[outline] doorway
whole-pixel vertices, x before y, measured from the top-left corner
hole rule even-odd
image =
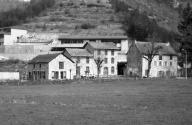
[[[126,62],[121,62],[119,63],[118,63],[117,67],[118,71],[118,75],[122,75],[122,76],[126,75]]]

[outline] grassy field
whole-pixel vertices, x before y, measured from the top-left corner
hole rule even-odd
[[[26,86],[28,85],[20,86],[0,86],[0,124],[3,125],[191,125],[192,123],[192,80],[139,80],[135,81],[131,80],[125,81],[108,81],[104,82],[88,81],[78,81],[70,84],[58,85],[34,85]]]

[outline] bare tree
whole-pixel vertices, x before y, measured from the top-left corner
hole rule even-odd
[[[148,76],[149,78],[151,68],[151,64],[153,60],[154,57],[158,54],[159,54],[159,52],[162,48],[163,47],[156,44],[155,43],[154,41],[158,39],[157,38],[155,34],[153,34],[153,36],[149,38],[149,41],[152,41],[150,42],[149,43],[148,47],[146,51],[146,54],[142,57],[148,61],[147,78]]]
[[[102,65],[103,61],[105,61],[100,57],[98,57],[93,60],[95,61],[97,68],[97,76],[99,79],[99,75]]]

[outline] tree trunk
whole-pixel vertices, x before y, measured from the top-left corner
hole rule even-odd
[[[99,75],[100,69],[98,66],[97,71],[97,76],[99,79]]]
[[[147,78],[149,78],[151,67],[151,62],[153,61],[148,61],[148,67],[147,74]]]

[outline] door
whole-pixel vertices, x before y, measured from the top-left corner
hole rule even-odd
[[[76,74],[78,78],[79,76],[80,78],[80,66],[77,66],[77,70],[76,68],[77,72]]]

